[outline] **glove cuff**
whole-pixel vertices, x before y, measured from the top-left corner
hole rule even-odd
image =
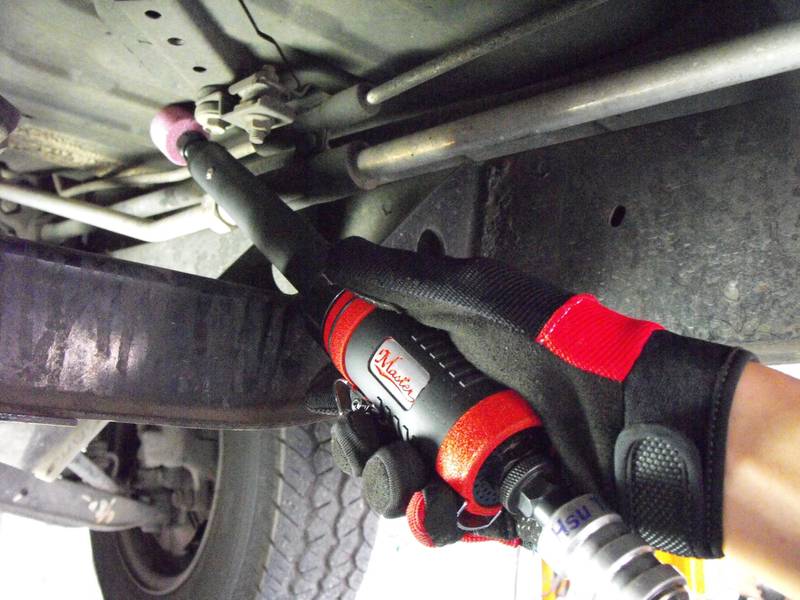
[[[722,500],[728,418],[736,386],[746,364],[756,358],[744,350],[692,339],[663,331],[654,333],[625,383],[625,429],[618,437],[615,448],[615,474],[618,498],[622,514],[644,539],[654,546],[678,555],[714,558],[722,556]]]

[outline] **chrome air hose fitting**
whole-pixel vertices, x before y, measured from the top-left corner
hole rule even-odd
[[[570,597],[588,600],[690,600],[684,577],[671,566],[660,563],[653,553],[653,549],[624,523],[620,515],[609,508],[599,496],[589,494],[570,499],[564,489],[551,481],[547,458],[534,456],[521,460],[504,477],[500,495],[503,505],[517,518],[521,536],[555,572],[570,579]]]

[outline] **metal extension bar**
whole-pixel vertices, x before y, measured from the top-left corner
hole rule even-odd
[[[763,31],[611,75],[543,94],[368,148],[359,153],[356,162],[360,175],[377,183],[384,183],[423,173],[444,169],[468,160],[484,160],[506,154],[548,145],[547,134],[613,116],[800,68],[800,22],[796,21],[769,28]]]
[[[156,220],[137,217],[81,200],[64,198],[37,190],[0,183],[0,197],[18,204],[29,207],[147,242],[165,241],[207,229],[229,231],[231,226],[220,218],[213,204],[203,204],[191,207],[175,214]]]

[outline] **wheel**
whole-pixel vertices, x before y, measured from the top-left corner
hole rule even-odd
[[[364,503],[358,483],[335,468],[329,450],[329,424],[318,424],[277,430],[220,432],[216,483],[206,522],[197,527],[195,538],[182,554],[165,550],[157,533],[148,534],[138,530],[114,533],[91,532],[95,569],[105,599],[253,599],[266,600],[334,598],[354,598],[368,562],[377,522]]]

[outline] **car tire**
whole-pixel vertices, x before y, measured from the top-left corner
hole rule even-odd
[[[330,425],[320,424],[276,430],[248,431],[223,431],[220,436],[219,470],[211,517],[201,546],[191,569],[174,589],[157,589],[142,582],[126,557],[126,532],[91,534],[95,568],[104,597],[109,599],[228,599],[263,600],[340,598],[354,598],[368,563],[376,528],[376,520],[363,501],[359,484],[335,468],[330,452]]]

